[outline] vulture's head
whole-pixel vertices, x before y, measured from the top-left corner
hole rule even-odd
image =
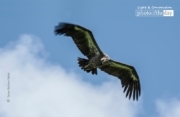
[[[103,53],[103,57],[101,59],[102,64],[103,64],[110,60],[110,58],[107,54]]]

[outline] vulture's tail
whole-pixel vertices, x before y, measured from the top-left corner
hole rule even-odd
[[[96,74],[97,76],[97,68],[93,68],[89,70],[85,69],[84,66],[88,65],[89,61],[89,60],[82,58],[78,58],[78,61],[79,67],[82,67],[80,68],[89,73],[90,71],[93,75]]]

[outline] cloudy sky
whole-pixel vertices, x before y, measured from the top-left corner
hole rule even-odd
[[[20,0],[14,1],[6,1],[0,0],[0,95],[0,117],[55,117],[93,117],[148,117],[176,117],[180,116],[180,97],[179,84],[180,80],[179,76],[180,56],[180,44],[179,33],[180,27],[179,22],[180,16],[180,10],[176,1],[164,2],[151,1],[147,2],[127,1],[121,2],[117,0],[113,2],[107,1],[100,2],[94,0],[90,1],[52,0],[46,2],[42,0],[37,1],[33,0],[29,1]],[[78,24],[90,29],[93,33],[101,49],[113,59],[119,61],[132,65],[136,68],[140,78],[142,90],[142,94],[138,102],[126,99],[122,89],[120,81],[116,78],[99,71],[97,76],[93,76],[82,71],[77,64],[77,57],[83,57],[76,47],[71,39],[66,37],[54,35],[54,26],[63,21]],[[138,6],[169,6],[173,8],[175,17],[135,17],[135,11]],[[8,98],[10,102],[7,102]]]

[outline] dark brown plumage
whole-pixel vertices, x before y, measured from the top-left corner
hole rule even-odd
[[[67,23],[60,23],[59,25],[55,27],[55,32],[56,36],[57,34],[61,35],[64,34],[65,36],[69,36],[71,37],[78,48],[88,59],[80,58],[78,58],[78,63],[81,68],[82,69],[87,72],[89,73],[90,72],[93,74],[97,74],[97,68],[109,74],[119,78],[121,81],[122,86],[124,89],[125,94],[126,92],[126,97],[129,97],[129,100],[132,96],[133,98],[133,100],[137,100],[141,93],[141,89],[139,77],[134,67],[126,64],[115,61],[109,58],[109,56],[101,51],[101,50],[97,44],[93,35],[91,31],[85,28],[75,24]]]

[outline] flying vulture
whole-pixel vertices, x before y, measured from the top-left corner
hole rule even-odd
[[[122,88],[124,88],[124,92],[126,92],[126,97],[129,97],[130,100],[132,96],[133,98],[133,100],[138,100],[139,97],[141,93],[141,89],[140,82],[138,75],[134,67],[123,63],[112,60],[108,55],[101,51],[101,50],[96,42],[94,37],[91,31],[81,26],[75,24],[67,23],[62,22],[64,23],[60,23],[55,27],[55,31],[54,31],[56,35],[63,35],[72,37],[72,38],[74,42],[78,48],[87,58],[88,59],[78,57],[78,63],[81,68],[82,69],[87,72],[89,73],[90,72],[97,75],[97,68],[98,68],[103,71],[120,79],[121,80]]]

